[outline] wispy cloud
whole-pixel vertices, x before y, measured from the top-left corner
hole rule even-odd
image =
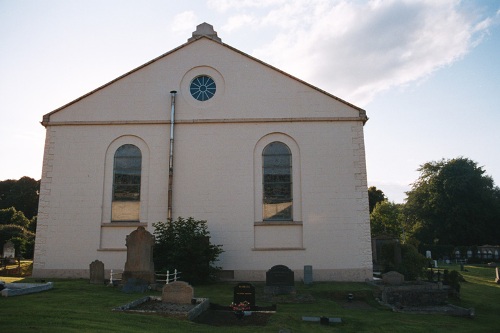
[[[430,1],[402,0],[341,1],[311,0],[307,1],[211,0],[210,5],[218,10],[227,12],[228,18],[224,30],[228,31],[250,25],[264,29],[272,28],[277,32],[271,42],[255,50],[253,55],[303,79],[361,106],[367,103],[378,93],[387,89],[423,79],[441,67],[449,65],[461,58],[480,41],[495,18],[482,16],[464,9],[459,1],[451,0]]]
[[[198,24],[199,24],[197,16],[193,11],[185,11],[176,15],[173,20],[171,24],[171,30],[174,32],[180,32],[182,33],[189,32],[193,31],[193,27],[194,27]]]

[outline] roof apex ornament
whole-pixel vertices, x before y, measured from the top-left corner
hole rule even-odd
[[[188,39],[188,42],[198,39],[204,36],[216,41],[222,43],[222,40],[217,36],[217,32],[213,30],[213,26],[205,22],[203,23],[198,25],[196,29],[197,30],[192,33],[192,37]]]

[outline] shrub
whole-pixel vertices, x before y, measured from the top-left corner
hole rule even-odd
[[[405,280],[412,281],[420,277],[424,277],[426,268],[428,265],[428,259],[421,255],[413,245],[405,244],[388,244],[383,246],[382,251],[382,256],[386,271],[394,270],[404,275]],[[396,246],[400,246],[401,252],[401,262],[397,264],[395,257],[395,250]]]
[[[460,281],[464,279],[463,278],[460,273],[455,270],[453,270],[448,274],[448,278],[445,284],[447,284],[458,294],[460,293],[461,285],[460,286]]]
[[[217,261],[219,255],[223,252],[222,245],[214,245],[210,243],[210,236],[207,226],[207,222],[203,220],[196,220],[191,217],[187,219],[180,217],[175,221],[171,220],[164,222],[153,223],[156,241],[153,253],[154,261],[156,270],[173,272],[176,269],[181,272],[180,276],[182,280],[195,284],[205,283],[213,279],[216,271],[221,269],[213,265]]]

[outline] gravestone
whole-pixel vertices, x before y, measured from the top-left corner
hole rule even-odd
[[[180,281],[176,281],[165,285],[162,290],[162,302],[168,303],[181,304],[191,304],[192,300],[194,296],[194,291],[193,287],[186,282]]]
[[[153,248],[155,241],[154,236],[141,226],[126,237],[127,255],[127,259],[122,277],[122,282],[125,286],[129,279],[134,279],[134,285],[138,285],[142,283],[147,286],[155,283],[155,278],[153,256]]]
[[[432,259],[432,255],[430,250],[427,250],[426,253],[426,258],[431,259]]]
[[[289,294],[295,292],[294,281],[294,272],[286,266],[282,265],[276,265],[266,272],[266,282],[265,293],[272,294]]]
[[[98,260],[94,260],[89,266],[90,278],[90,283],[93,284],[104,284],[105,279],[104,274],[104,263]]]
[[[304,283],[305,285],[309,285],[313,283],[313,270],[311,265],[305,265],[304,268]]]
[[[401,274],[395,271],[391,271],[382,275],[382,279],[384,284],[393,285],[399,285],[403,284],[404,280],[404,275]]]
[[[12,241],[11,242],[10,240],[5,243],[4,242],[3,251],[3,257],[6,258],[15,258],[15,247]]]
[[[249,303],[250,307],[254,307],[255,305],[255,288],[252,284],[248,283],[239,283],[234,287],[233,296],[233,303],[238,304],[245,302],[245,301]]]

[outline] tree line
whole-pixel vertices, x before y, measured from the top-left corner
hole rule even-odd
[[[16,249],[16,256],[21,256],[25,258],[33,258],[34,248],[40,185],[40,181],[29,177],[23,177],[18,180],[7,179],[9,180],[0,181],[0,245],[2,249],[4,244],[9,240],[13,242]]]
[[[398,204],[390,201],[381,190],[374,187],[369,188],[370,217],[372,237],[384,235],[399,239],[403,243],[412,244],[416,246],[423,244],[454,247],[463,246],[491,245],[500,244],[500,189],[494,183],[493,179],[487,175],[484,169],[468,158],[460,157],[429,162],[422,165],[417,169],[420,173],[418,178],[411,186],[411,190],[406,193],[407,197],[403,204]]]

